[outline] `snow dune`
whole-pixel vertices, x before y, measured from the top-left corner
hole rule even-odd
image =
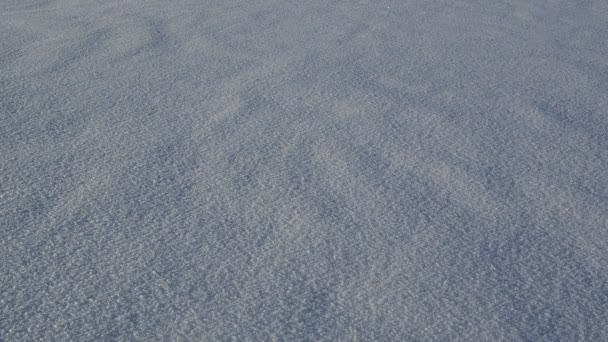
[[[1,0],[0,13],[0,341],[218,340],[251,341],[608,341],[608,2],[604,0],[351,0],[307,1],[269,0]]]

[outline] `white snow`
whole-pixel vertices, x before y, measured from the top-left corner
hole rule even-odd
[[[607,341],[608,333],[608,0],[308,0],[1,0],[0,5],[0,340],[5,341],[156,341],[297,341]]]

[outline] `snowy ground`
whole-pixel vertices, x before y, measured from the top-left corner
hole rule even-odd
[[[0,341],[170,340],[309,341],[608,341],[608,1],[604,0],[290,0],[0,0]]]

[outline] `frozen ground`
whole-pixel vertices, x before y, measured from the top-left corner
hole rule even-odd
[[[272,0],[0,0],[0,341],[171,340],[310,341],[608,341],[608,0],[454,0],[302,1]]]

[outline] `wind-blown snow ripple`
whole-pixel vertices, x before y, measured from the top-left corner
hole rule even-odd
[[[608,21],[607,1],[444,1],[276,1],[6,0],[0,8],[0,340],[254,340],[383,341],[608,340]]]

